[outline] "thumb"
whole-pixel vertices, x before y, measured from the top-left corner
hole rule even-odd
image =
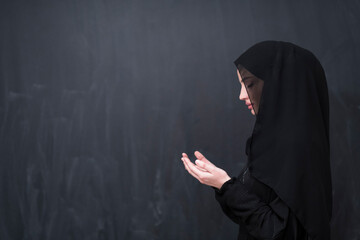
[[[200,160],[205,163],[206,163],[215,167],[215,165],[205,158],[199,151],[195,151],[194,155]]]

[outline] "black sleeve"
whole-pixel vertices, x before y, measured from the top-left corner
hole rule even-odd
[[[232,177],[231,179],[224,183],[220,189],[212,187],[215,191],[215,198],[219,203],[224,213],[234,222],[238,224],[241,220],[245,225],[249,233],[254,237],[258,239],[281,239],[286,227],[289,214],[289,208],[277,195],[268,203],[260,199],[258,195],[249,190],[249,184],[245,184],[240,178]]]

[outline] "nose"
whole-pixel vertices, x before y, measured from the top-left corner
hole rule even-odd
[[[239,97],[240,100],[246,101],[246,100],[248,97],[248,95],[246,91],[245,87],[241,87],[241,89]]]

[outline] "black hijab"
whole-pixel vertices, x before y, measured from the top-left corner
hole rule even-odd
[[[328,92],[325,74],[320,62],[311,52],[292,43],[279,41],[264,41],[254,45],[237,58],[234,62],[240,73],[252,104],[256,111],[256,120],[252,135],[247,142],[248,167],[252,176],[272,188],[276,193],[290,208],[303,225],[309,234],[315,239],[330,239],[330,223],[332,212],[332,186],[330,165],[329,120],[329,107]]]

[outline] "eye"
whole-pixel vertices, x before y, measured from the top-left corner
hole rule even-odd
[[[251,84],[247,85],[247,88],[249,88],[253,86],[253,83],[249,83]]]

